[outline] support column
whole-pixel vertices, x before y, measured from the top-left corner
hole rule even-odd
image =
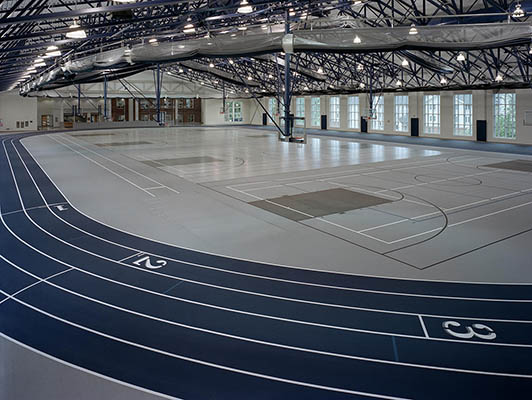
[[[284,106],[285,122],[285,137],[291,137],[290,114],[291,85],[290,78],[290,53],[285,52],[285,93],[284,100],[285,108]],[[289,14],[288,9],[285,13],[285,20],[286,18],[285,27],[285,34],[290,34],[290,27]]]
[[[160,98],[161,93],[160,70],[160,64],[157,64],[157,68],[156,89],[156,100],[157,120],[158,124],[161,124],[161,119]]]
[[[105,74],[104,79],[104,121],[107,121],[107,83],[107,78]]]
[[[78,84],[77,90],[78,88],[77,106],[77,115],[80,116],[81,114],[81,84]]]

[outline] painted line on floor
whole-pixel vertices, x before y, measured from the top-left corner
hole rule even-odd
[[[110,225],[91,216],[76,208],[64,193],[59,188],[54,182],[38,160],[33,157],[24,144],[25,143],[19,142],[26,150],[30,156],[54,185],[59,192],[69,203],[70,207],[84,217],[110,229],[119,232],[151,242],[177,249],[182,249],[208,255],[253,263],[266,266],[271,266],[297,270],[349,276],[399,281],[414,282],[446,283],[453,284],[489,285],[504,286],[510,285],[515,286],[532,286],[532,283],[524,282],[497,282],[463,281],[435,279],[384,276],[368,274],[353,273],[342,271],[335,271],[319,269],[310,269],[305,267],[275,263],[271,263],[240,257],[231,256],[183,246],[177,246],[174,244],[154,239],[116,227]]]
[[[89,148],[78,143],[64,136],[62,136],[63,139],[84,149],[89,152],[94,154],[115,164],[148,180],[160,186],[164,187],[173,192],[180,195],[180,192],[163,184],[157,180],[156,180],[145,175],[125,165],[105,156],[99,153],[94,151]]]
[[[151,193],[133,182],[98,162],[84,155],[78,151],[74,149],[67,144],[61,142],[54,137],[50,136],[53,140],[62,145],[68,148],[72,151],[76,153],[84,158],[89,161],[95,164],[109,172],[128,183],[138,189],[142,191],[152,197],[157,197]]]

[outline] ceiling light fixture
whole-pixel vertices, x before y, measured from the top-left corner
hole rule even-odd
[[[442,77],[440,81],[441,84],[444,85],[448,83],[448,80],[444,77]]]
[[[247,0],[242,0],[240,4],[240,6],[237,10],[238,13],[243,14],[248,14],[254,11],[253,10],[253,9],[251,5],[250,6]]]
[[[212,68],[214,68],[215,64],[214,66],[214,63],[210,62],[212,63],[209,63],[209,67]]]
[[[402,86],[402,82],[399,78],[396,82],[396,86],[398,86],[398,87]]]
[[[358,63],[356,68],[358,72],[359,71],[362,71],[364,68],[363,64],[359,63]]]
[[[57,57],[62,55],[61,51],[57,50],[55,51],[50,51],[45,53],[45,58]]]
[[[48,52],[57,51],[58,49],[58,47],[54,45],[47,47],[46,51]]]
[[[463,53],[459,53],[459,55],[457,57],[457,61],[464,62],[466,59]]]
[[[317,73],[320,74],[324,74],[324,71],[322,67],[320,67],[317,69]]]
[[[495,81],[499,83],[503,81],[503,78],[501,74],[499,72],[495,78]]]
[[[361,89],[365,88],[365,85],[362,81],[359,86],[361,87],[359,88],[363,88]]]
[[[409,31],[409,35],[417,35],[418,33],[418,31],[415,25],[413,24],[412,24],[410,29]]]
[[[515,8],[512,14],[514,18],[521,18],[525,16],[525,12],[524,11],[521,7],[520,3],[518,3]]]
[[[401,65],[404,67],[408,67],[409,65],[409,63],[407,59],[403,59]]]
[[[362,43],[361,42],[361,40],[359,36],[357,34],[353,40],[353,43],[358,44]]]
[[[235,62],[231,59],[229,59],[229,62],[232,66],[234,63]]]
[[[185,33],[193,33],[195,32],[195,28],[193,24],[189,23],[190,24],[185,25],[183,31]]]
[[[81,27],[75,21],[73,24],[69,26],[70,31],[66,33],[66,37],[68,38],[75,39],[83,39],[87,37],[86,34],[85,30],[81,29],[78,29]]]

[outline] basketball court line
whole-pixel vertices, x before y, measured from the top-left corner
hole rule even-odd
[[[311,269],[299,266],[276,263],[266,263],[261,261],[249,259],[241,257],[231,256],[183,246],[176,246],[175,244],[153,239],[115,227],[88,215],[77,208],[69,201],[67,196],[60,190],[58,186],[54,183],[55,189],[69,202],[69,206],[78,213],[84,217],[110,229],[151,242],[174,248],[192,251],[202,254],[253,263],[297,270],[349,276],[390,280],[405,281],[457,284],[486,285],[505,285],[528,286],[532,286],[532,283],[516,282],[490,282],[468,281],[458,281],[439,279],[435,279],[383,276],[368,274],[364,274],[341,271],[335,271],[315,269]],[[32,157],[24,143],[20,143],[52,183],[54,182],[49,175],[39,162],[38,160]]]
[[[126,265],[129,267],[132,267],[128,265]]]
[[[285,187],[282,185],[276,185],[262,188],[256,188],[244,190],[235,189],[233,186],[226,186],[226,188],[248,196],[260,201],[265,201],[272,204],[306,216],[335,226],[353,233],[362,235],[379,242],[389,245],[395,244],[407,240],[435,232],[442,229],[442,227],[429,230],[401,238],[392,241],[388,241],[371,235],[365,234],[365,232],[392,225],[409,221],[409,219],[405,219],[382,225],[361,230],[357,230],[349,228],[340,224],[325,220],[323,217],[315,217],[290,207],[279,204],[272,201],[252,194],[247,192],[270,188]],[[487,214],[448,225],[447,228],[461,225],[470,222],[525,206],[531,204],[532,202],[528,202],[521,205],[506,208],[497,212]],[[408,187],[420,186],[435,183],[437,182],[423,183],[378,191],[371,191],[348,185],[335,182],[326,182],[349,188],[360,189],[370,193],[379,194],[390,191]],[[449,208],[448,209],[442,208],[445,211],[449,211],[491,201],[510,196],[510,194],[507,194],[490,198]],[[413,217],[411,218],[416,219],[439,214],[435,212]],[[452,179],[456,179],[483,174],[493,173],[488,171],[483,173],[460,176]],[[513,193],[525,193],[532,190],[531,188]],[[444,179],[440,181],[446,181],[451,179]]]

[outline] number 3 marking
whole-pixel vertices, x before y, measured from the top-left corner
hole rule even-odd
[[[462,326],[459,322],[453,321],[444,321],[442,325],[445,332],[452,336],[457,337],[463,339],[470,339],[475,337],[486,340],[492,340],[496,338],[496,334],[493,329],[483,324],[476,323],[471,326],[464,326],[467,332],[455,332],[451,327],[457,328]],[[487,331],[487,333],[478,332],[478,330]]]

